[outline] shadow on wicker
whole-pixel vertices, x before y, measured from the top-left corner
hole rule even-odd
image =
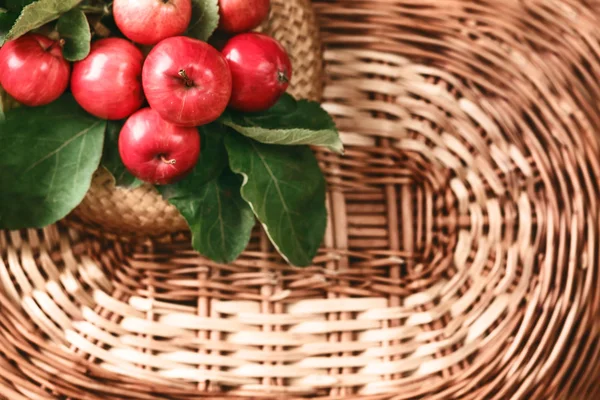
[[[243,257],[232,265],[213,265],[190,250],[184,233],[160,241],[124,242],[100,239],[58,224],[42,231],[0,232],[0,295],[0,395],[12,399],[188,399],[206,397],[298,397],[395,399],[594,399],[600,397],[599,241],[600,105],[600,20],[584,2],[569,1],[343,0],[315,2],[324,34],[328,79],[324,104],[336,117],[349,149],[343,158],[326,153],[318,154],[329,179],[330,224],[323,247],[312,268],[298,269],[285,266],[258,230]]]

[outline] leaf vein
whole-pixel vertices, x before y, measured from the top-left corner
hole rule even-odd
[[[87,134],[91,130],[103,122],[104,121],[100,121],[95,123],[95,124],[80,132],[79,133],[63,143],[63,144],[53,151],[37,161],[24,171],[21,173],[24,174],[30,171],[36,167],[43,162],[47,160],[56,154],[69,145],[74,141],[83,135]]]

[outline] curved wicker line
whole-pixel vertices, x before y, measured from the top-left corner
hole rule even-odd
[[[309,269],[292,268],[282,262],[261,232],[256,232],[245,254],[232,265],[217,265],[191,252],[186,234],[174,234],[157,241],[112,241],[59,225],[40,230],[0,233],[0,389],[12,398],[191,399],[202,397],[420,399],[593,399],[600,395],[600,327],[599,236],[600,142],[593,130],[600,126],[598,73],[600,69],[599,19],[586,2],[426,0],[322,1],[315,3],[324,34],[328,78],[324,105],[335,115],[349,149],[345,157],[320,152],[319,157],[330,184],[328,199],[330,221],[323,248]]]

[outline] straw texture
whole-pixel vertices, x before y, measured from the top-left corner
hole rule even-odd
[[[75,210],[70,221],[73,226],[103,235],[155,237],[188,229],[187,224],[176,209],[163,199],[151,185],[145,185],[134,190],[115,188],[113,179],[107,171],[101,168],[95,175],[91,188],[81,205]],[[294,69],[293,77],[289,91],[293,96],[319,101],[322,95],[323,85],[323,62],[319,32],[314,13],[309,0],[272,0],[270,18],[260,29],[277,39],[288,50]]]
[[[314,2],[326,46],[327,77],[324,106],[336,116],[348,148],[346,156],[319,153],[329,184],[330,223],[322,249],[311,268],[299,269],[285,265],[259,230],[241,259],[231,265],[216,265],[192,252],[185,233],[150,241],[110,240],[59,224],[45,229],[0,233],[0,399],[172,399],[229,398],[500,399],[596,399],[600,394],[600,287],[599,276],[600,112],[600,18],[592,9],[597,3],[569,1],[336,0]]]

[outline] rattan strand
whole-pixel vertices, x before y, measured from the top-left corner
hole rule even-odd
[[[107,171],[102,168],[96,173],[90,190],[80,206],[76,210],[69,221],[72,225],[101,235],[158,237],[163,235],[188,229],[185,221],[176,209],[163,199],[151,185],[145,185],[134,190],[115,188],[113,179]],[[312,8],[309,0],[272,0],[270,19],[260,28],[277,39],[288,49],[294,69],[294,73],[289,92],[299,98],[306,98],[317,101],[321,99],[323,87],[323,62],[318,28]]]
[[[325,106],[336,116],[348,148],[346,157],[319,154],[330,183],[330,222],[323,248],[311,268],[297,269],[285,265],[258,231],[241,259],[231,265],[214,265],[191,251],[185,234],[145,243],[110,241],[59,225],[39,231],[0,232],[0,396],[12,399],[187,399],[235,397],[414,399],[597,399],[600,395],[600,298],[598,232],[600,93],[600,18],[581,1],[337,0],[315,2],[324,35],[328,80]]]

